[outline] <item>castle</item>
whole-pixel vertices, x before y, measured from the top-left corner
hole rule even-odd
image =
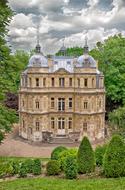
[[[28,65],[26,69],[21,75],[21,82],[19,92],[19,116],[20,120],[19,135],[24,138],[33,141],[56,142],[56,139],[62,138],[72,141],[80,141],[84,136],[88,136],[88,137],[92,143],[104,139],[105,123],[105,97],[104,78],[103,74],[99,71],[97,63],[92,56],[89,55],[88,45],[86,39],[84,49],[84,53],[80,57],[76,58],[70,56],[66,56],[66,49],[64,44],[60,50],[61,56],[54,56],[47,59],[41,52],[41,48],[38,42],[36,48],[36,52],[30,59]]]

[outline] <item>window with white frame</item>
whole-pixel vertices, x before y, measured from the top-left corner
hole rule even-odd
[[[64,111],[65,109],[65,98],[58,98],[58,111]]]

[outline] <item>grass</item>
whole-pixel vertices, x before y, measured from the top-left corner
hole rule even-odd
[[[105,179],[107,178],[99,179],[94,179],[76,180],[70,180],[48,177],[44,178],[26,179],[19,179],[12,181],[10,181],[0,182],[0,190],[125,190],[125,178],[113,179]]]

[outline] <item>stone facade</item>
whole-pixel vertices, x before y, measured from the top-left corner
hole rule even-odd
[[[48,59],[46,63],[45,57],[39,53],[36,54],[40,56],[31,59],[27,68],[21,75],[21,82],[19,92],[19,110],[20,122],[19,135],[24,138],[33,141],[50,141],[54,138],[59,137],[67,137],[73,141],[77,141],[81,140],[84,136],[88,136],[91,142],[98,140],[104,139],[105,119],[105,98],[104,77],[102,73],[98,71],[97,64],[95,61],[93,66],[85,60],[80,65],[79,59],[75,59],[70,57],[63,56],[50,59]],[[31,66],[31,62],[33,63]]]

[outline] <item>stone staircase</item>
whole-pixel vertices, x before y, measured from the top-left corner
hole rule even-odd
[[[51,138],[49,143],[54,144],[71,144],[75,142],[66,135],[56,135],[56,137]]]

